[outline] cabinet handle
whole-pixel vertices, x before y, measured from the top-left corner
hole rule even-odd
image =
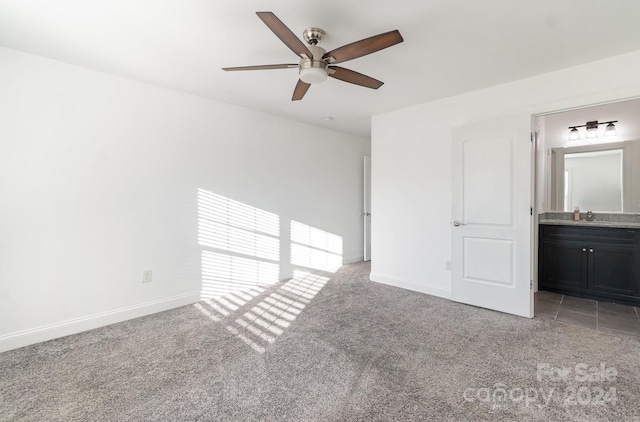
[[[595,251],[593,249],[589,249],[589,252],[592,253]]]
[[[586,248],[583,248],[582,251],[585,252],[586,252]]]

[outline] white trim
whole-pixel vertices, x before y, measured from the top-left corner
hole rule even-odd
[[[357,255],[355,256],[347,257],[343,257],[343,265],[351,264],[361,262],[364,260],[364,256],[362,255]]]
[[[36,328],[0,336],[0,352],[6,351],[29,345],[62,337],[124,321],[175,308],[195,303],[200,300],[200,292],[192,292],[122,308],[62,322],[43,326]]]
[[[451,299],[451,290],[416,280],[400,278],[372,272],[369,277],[371,281],[396,287],[427,294],[447,299]]]

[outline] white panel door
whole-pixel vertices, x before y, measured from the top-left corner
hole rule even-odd
[[[368,261],[371,260],[371,191],[371,157],[365,155],[364,160],[364,210],[363,214],[364,220],[364,261]]]
[[[452,280],[452,300],[526,317],[533,317],[533,295],[530,287],[531,273],[531,235],[532,219],[530,213],[532,202],[532,144],[530,140],[531,117],[521,117],[481,123],[455,128],[453,132]]]

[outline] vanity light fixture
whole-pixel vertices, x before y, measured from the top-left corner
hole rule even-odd
[[[608,123],[605,129],[604,134],[605,137],[614,136],[618,135],[617,134],[616,128],[613,122],[608,122]]]
[[[614,136],[617,134],[616,129],[614,123],[619,122],[616,120],[612,121],[603,122],[593,121],[589,121],[584,125],[569,126],[570,131],[569,138],[570,141],[573,141],[581,139],[580,133],[577,128],[586,127],[586,138],[591,139],[598,137],[598,125],[607,125],[604,131],[604,136],[607,137]]]
[[[578,140],[580,139],[580,135],[578,129],[575,127],[570,127],[571,130],[570,131],[569,140],[573,141],[574,140]]]
[[[586,138],[597,138],[598,136],[598,130],[597,132],[598,126],[598,122],[596,121],[589,121],[591,122],[587,122],[586,127],[587,129],[586,134]]]

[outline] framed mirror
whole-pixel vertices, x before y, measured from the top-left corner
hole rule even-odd
[[[589,210],[595,212],[620,213],[625,212],[638,212],[639,204],[634,204],[639,196],[636,192],[640,189],[640,181],[634,181],[634,167],[640,167],[633,164],[636,160],[634,148],[635,141],[622,142],[552,149],[551,156],[551,210],[556,211],[572,212],[576,206],[583,212]]]

